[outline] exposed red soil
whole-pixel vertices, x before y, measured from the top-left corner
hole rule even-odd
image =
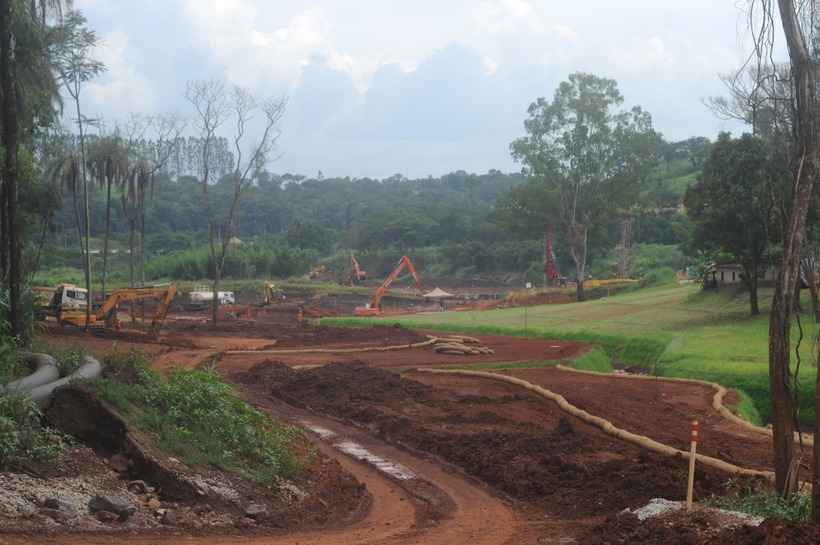
[[[256,388],[267,385],[272,396],[356,423],[391,443],[406,445],[442,458],[500,491],[520,500],[536,504],[551,514],[572,517],[606,514],[643,504],[653,497],[682,498],[684,491],[686,465],[684,461],[661,457],[612,438],[578,420],[564,415],[558,408],[519,388],[478,378],[421,374],[413,375],[424,383],[360,364],[333,364],[320,368],[295,371],[284,365],[263,364],[244,374],[232,375],[233,379]],[[728,477],[712,470],[703,470],[696,483],[699,497],[721,491]]]
[[[205,465],[192,468],[168,460],[167,455],[154,446],[152,436],[130,426],[127,420],[112,407],[99,399],[91,389],[80,386],[59,389],[46,414],[50,426],[81,440],[94,449],[98,455],[107,458],[117,455],[129,460],[129,468],[119,475],[123,482],[138,479],[156,488],[166,507],[175,511],[175,522],[159,530],[153,525],[152,532],[176,531],[180,528],[191,530],[206,528],[217,533],[234,532],[240,529],[254,533],[287,530],[291,531],[316,528],[337,527],[364,515],[369,504],[369,496],[352,475],[342,469],[337,461],[313,452],[304,439],[297,439],[295,447],[305,466],[289,484],[299,488],[301,497],[297,500],[289,499],[271,488],[268,484],[241,478],[234,473]],[[192,479],[213,479],[230,487],[240,500],[234,501],[214,493],[199,491]],[[265,505],[265,513],[248,525],[242,506],[251,503]],[[96,532],[117,531],[117,527],[97,529]],[[139,526],[132,526],[120,530],[140,530]]]
[[[293,367],[323,365],[331,361],[340,362],[353,362],[358,361],[377,367],[402,369],[448,365],[462,367],[477,363],[524,361],[559,360],[573,357],[586,350],[586,346],[579,343],[560,341],[552,341],[503,336],[479,336],[480,343],[493,349],[495,354],[466,356],[438,354],[428,347],[386,352],[333,353],[277,354],[245,354],[237,355],[227,354],[219,361],[222,369],[250,369],[253,365],[267,361],[282,362]],[[408,331],[398,327],[387,327],[397,334],[383,338],[377,333],[383,330],[377,328],[358,330],[358,335],[370,334],[369,341],[321,342],[305,345],[277,344],[274,349],[322,348],[328,350],[357,347],[401,345],[408,341],[417,342],[426,339],[418,336],[415,340],[402,337],[399,332]],[[439,332],[437,336],[447,336]]]
[[[364,440],[375,436],[410,453],[379,443],[376,447],[427,469],[431,483],[461,490],[464,499],[480,493],[465,480],[441,468],[442,460],[517,501],[515,511],[532,519],[539,530],[538,540],[510,542],[559,542],[625,507],[636,507],[655,497],[682,498],[686,463],[652,454],[617,440],[565,414],[553,404],[518,387],[482,378],[410,373],[407,380],[374,367],[402,370],[434,365],[468,366],[473,363],[569,359],[586,349],[580,344],[511,337],[480,336],[481,343],[497,351],[495,355],[467,356],[440,355],[427,348],[386,352],[223,355],[217,368],[224,375],[240,382],[252,403],[285,419],[287,411],[320,412],[355,425]],[[711,408],[712,389],[695,385],[583,375],[548,369],[507,371],[565,396],[570,402],[619,426],[678,448],[687,448],[691,419],[699,419],[703,431],[700,452],[746,467],[770,469],[769,440],[723,418]],[[388,325],[362,329],[297,326],[291,315],[257,312],[254,320],[238,319],[222,322],[217,330],[192,320],[169,321],[160,338],[151,341],[138,332],[119,332],[105,338],[67,329],[47,338],[71,341],[101,355],[115,345],[119,351],[137,347],[154,357],[155,368],[198,367],[226,350],[293,349],[307,348],[340,349],[408,344],[424,340],[423,334]],[[472,544],[479,532],[435,534],[436,529],[472,524],[476,529],[488,526],[480,514],[463,514],[500,509],[498,500],[458,500],[454,518],[429,523],[432,533],[419,534],[420,508],[411,495],[378,476],[374,481],[365,468],[319,441],[320,449],[367,485],[375,504],[366,521],[347,529],[252,539],[257,544],[410,542]],[[667,532],[659,527],[633,536],[625,525],[623,533],[600,531],[601,543],[688,543],[706,545],[723,542],[702,540],[713,534],[691,532],[682,526]],[[769,534],[726,534],[726,544],[787,543],[777,536],[805,530],[775,523]],[[697,497],[722,491],[727,476],[699,467]],[[186,538],[186,542],[207,544],[241,543],[225,537]],[[490,534],[481,542],[494,545],[507,542],[511,535]],[[331,362],[342,364],[295,372],[287,367],[322,366]],[[131,541],[142,545],[157,542],[146,537]],[[605,541],[623,535],[627,541]],[[338,421],[328,420],[327,426],[341,426]]]
[[[630,514],[623,514],[611,517],[583,534],[578,541],[579,545],[631,545],[635,544],[648,545],[814,545],[820,542],[820,527],[777,520],[768,520],[759,526],[726,527],[721,515],[710,511],[696,511],[692,513],[679,512],[642,521]]]
[[[475,483],[441,467],[439,463],[419,457],[381,442],[360,431],[320,417],[310,416],[315,422],[334,432],[338,437],[353,438],[375,454],[410,468],[418,476],[410,482],[401,482],[390,479],[372,466],[351,459],[323,441],[316,440],[315,445],[321,454],[338,463],[344,471],[352,475],[366,487],[372,498],[372,506],[364,518],[343,527],[262,535],[249,528],[236,535],[209,534],[207,529],[190,535],[165,536],[156,534],[65,536],[0,536],[0,545],[27,545],[31,543],[46,545],[106,545],[114,542],[131,545],[155,545],[159,543],[176,543],[190,545],[336,545],[344,544],[379,545],[404,543],[418,545],[516,545],[536,542],[531,531],[509,506]],[[249,401],[276,418],[287,420],[305,415],[285,405],[285,410],[266,394],[258,398],[249,393]],[[428,499],[431,493],[447,498],[452,504],[444,511],[431,513]]]
[[[698,445],[698,452],[747,468],[773,470],[773,459],[770,438],[742,427],[728,420],[712,408],[713,389],[707,386],[658,380],[637,379],[576,373],[550,368],[505,370],[501,373],[518,377],[562,395],[572,404],[591,413],[608,419],[616,426],[651,438],[665,444],[684,450],[689,448],[692,420],[698,420],[701,431],[701,439]]]

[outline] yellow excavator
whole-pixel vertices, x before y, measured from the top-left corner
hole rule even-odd
[[[264,306],[276,304],[282,302],[284,298],[284,294],[282,290],[276,286],[273,282],[267,281],[263,284],[264,292],[264,299],[262,305]]]
[[[91,313],[89,327],[112,327],[119,329],[120,323],[117,317],[117,309],[121,303],[148,300],[154,300],[159,301],[159,305],[153,317],[149,333],[154,336],[158,334],[177,291],[175,283],[167,286],[157,286],[119,289],[110,293],[102,305]],[[86,311],[88,303],[88,295],[86,290],[72,285],[64,284],[57,287],[51,302],[51,310],[60,325],[86,326]]]

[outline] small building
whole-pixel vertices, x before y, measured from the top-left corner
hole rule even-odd
[[[726,285],[733,285],[743,283],[743,267],[736,263],[726,263],[718,264],[712,263],[705,272],[704,286],[709,287],[716,287]],[[761,282],[770,282],[775,280],[776,276],[776,271],[774,267],[768,266],[767,268],[758,272],[758,280]]]

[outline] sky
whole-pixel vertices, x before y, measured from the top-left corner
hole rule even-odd
[[[575,70],[617,79],[627,107],[638,104],[652,113],[656,130],[672,141],[700,135],[713,138],[722,130],[741,132],[744,127],[716,118],[701,101],[724,92],[717,75],[737,70],[750,51],[744,0],[278,0],[74,0],[102,41],[95,55],[107,65],[107,72],[84,89],[83,102],[87,114],[115,121],[131,114],[176,113],[191,119],[192,111],[184,97],[187,80],[215,78],[246,87],[258,97],[287,96],[288,104],[272,172],[316,176],[387,177],[397,173],[410,177],[438,176],[455,170],[482,173],[491,169],[518,171],[509,153],[509,143],[522,134],[528,105],[539,97],[551,97],[557,85]]]

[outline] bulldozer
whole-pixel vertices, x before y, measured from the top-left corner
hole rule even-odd
[[[421,292],[423,291],[420,277],[409,257],[405,255],[401,259],[395,268],[385,280],[375,291],[370,304],[364,307],[356,307],[354,310],[354,316],[379,316],[383,314],[381,307],[381,301],[386,291],[406,267],[414,280],[417,289]]]
[[[62,284],[57,287],[51,300],[50,309],[60,325],[70,325],[78,327],[103,327],[119,329],[121,324],[117,316],[117,309],[121,303],[148,300],[156,300],[160,303],[153,317],[149,332],[153,337],[158,334],[177,291],[176,285],[129,288],[121,288],[111,292],[101,306],[90,313],[90,321],[87,324],[88,293],[85,289],[69,284]]]

